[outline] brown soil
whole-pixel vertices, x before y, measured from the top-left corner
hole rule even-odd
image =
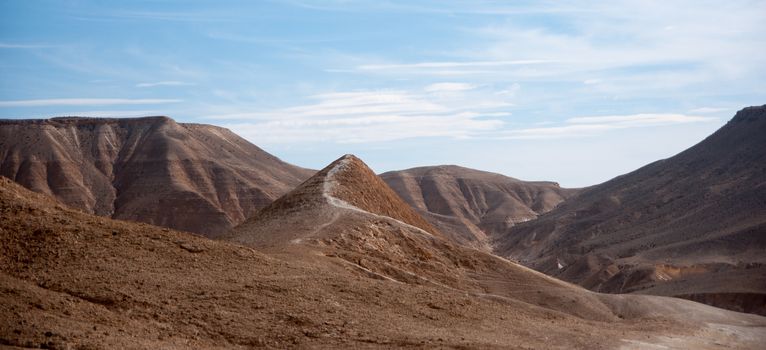
[[[712,342],[753,349],[763,338],[764,319],[719,311],[692,303],[648,298],[656,314],[614,308],[624,316],[608,323],[593,321],[512,299],[471,293],[430,285],[400,283],[367,277],[338,258],[306,255],[266,255],[249,248],[152,226],[108,219],[69,209],[44,196],[30,192],[8,180],[1,179],[0,192],[0,344],[12,347],[63,349],[314,348],[417,348],[592,349],[630,346],[636,342],[663,344],[675,339],[709,349],[724,348]],[[682,322],[671,317],[675,311],[691,318]],[[722,325],[712,329],[700,321],[712,321]]]
[[[265,209],[258,215],[235,229],[227,238],[291,260],[310,261],[315,264],[331,262],[360,277],[378,280],[395,285],[431,287],[476,298],[498,301],[512,305],[515,313],[551,313],[562,316],[561,321],[572,327],[576,324],[616,324],[618,328],[628,325],[659,325],[672,333],[687,327],[686,322],[717,322],[711,320],[701,321],[712,314],[736,315],[727,312],[675,299],[634,296],[630,297],[598,294],[551,278],[485,252],[453,244],[447,240],[391,218],[336,204],[322,196],[325,181],[333,182],[334,193],[355,193],[356,189],[343,189],[361,182],[347,180],[367,175],[366,166],[356,158],[351,159],[357,166],[336,168],[344,157],[322,170],[298,188]],[[545,329],[555,333],[559,326],[559,320],[555,320]],[[604,330],[594,331],[593,338],[599,339]],[[378,188],[368,187],[366,193],[374,193]],[[675,317],[681,314],[687,315],[683,321]],[[754,316],[739,315],[733,317],[758,318]]]

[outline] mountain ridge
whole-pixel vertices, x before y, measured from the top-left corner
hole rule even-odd
[[[308,177],[312,171],[287,164],[224,128],[201,124],[177,123],[169,117],[157,116],[141,118],[94,118],[68,117],[34,120],[0,120],[0,175],[6,176],[36,191],[53,195],[68,204],[86,211],[115,218],[146,222],[213,236],[224,232]]]
[[[635,171],[586,189],[577,196],[537,219],[510,228],[504,237],[496,239],[496,253],[521,261],[541,271],[598,291],[655,293],[674,296],[695,295],[698,300],[714,300],[719,293],[756,293],[762,301],[766,292],[766,271],[763,267],[766,248],[766,148],[766,105],[742,109],[725,125],[696,145],[672,157],[651,163]],[[735,303],[719,302],[714,305],[745,311],[764,313],[766,309],[760,307],[743,309]],[[705,280],[705,276],[720,278],[719,282],[730,288],[715,288]],[[677,289],[661,287],[665,284],[676,285]],[[699,295],[707,292],[712,293],[709,297]],[[748,265],[750,274],[743,274]],[[696,291],[694,285],[705,288]],[[758,303],[742,302],[749,305]]]
[[[496,173],[482,171],[454,165],[420,167],[383,173],[381,177],[402,198],[433,225],[437,227],[455,242],[490,251],[492,241],[497,234],[518,223],[530,220],[550,210],[566,199],[575,195],[579,190],[561,188],[557,183],[548,181],[524,181]]]

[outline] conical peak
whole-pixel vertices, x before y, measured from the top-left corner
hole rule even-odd
[[[344,168],[349,164],[356,163],[355,169],[361,171],[374,173],[361,159],[352,154],[345,154],[328,165],[317,174],[325,174],[329,172],[333,171],[337,172]]]
[[[321,171],[317,176],[324,176],[323,193],[330,204],[338,206],[350,206],[374,214],[390,217],[432,233],[438,232],[421,217],[407,204],[381,179],[360,159],[352,155],[346,154]]]

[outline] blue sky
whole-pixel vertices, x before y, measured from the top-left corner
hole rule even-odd
[[[60,115],[115,116],[168,115],[179,121],[223,125],[284,160],[301,166],[319,168],[345,153],[355,153],[379,172],[423,165],[456,164],[500,173],[527,180],[552,180],[571,187],[593,185],[683,150],[715,131],[740,108],[766,102],[766,1],[331,1],[5,1],[0,2],[0,118],[44,118]]]

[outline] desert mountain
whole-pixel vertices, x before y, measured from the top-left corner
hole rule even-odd
[[[582,298],[573,292],[561,307],[553,299],[547,308],[488,294],[473,294],[430,285],[401,283],[362,276],[334,257],[266,255],[249,248],[145,224],[113,220],[70,209],[48,196],[30,191],[0,176],[0,345],[14,348],[85,349],[119,348],[138,349],[312,348],[516,348],[603,349],[663,346],[709,349],[739,348],[756,350],[766,339],[766,318],[734,313],[678,299],[635,296],[625,298],[631,303],[621,302],[621,296],[610,296],[611,303],[600,304],[604,316],[612,315],[608,322],[585,319],[553,310],[574,305]],[[548,290],[539,290],[515,288],[517,294],[539,295]],[[558,282],[567,291],[587,291]]]
[[[528,221],[552,209],[564,200],[574,195],[578,190],[561,188],[556,182],[528,182],[494,173],[487,172],[456,166],[431,166],[388,172],[379,176],[404,200],[433,225],[455,242],[490,251],[489,243],[496,234],[505,232],[517,223]]]
[[[455,244],[416,217],[403,200],[391,195],[391,190],[358,158],[348,155],[339,159],[232,231],[226,238],[293,261],[306,261],[319,265],[333,265],[363,279],[376,280],[388,285],[434,288],[484,300],[493,300],[512,307],[514,311],[506,316],[509,320],[531,311],[528,317],[535,322],[537,312],[558,314],[545,329],[557,329],[562,322],[572,325],[584,322],[596,325],[611,324],[657,324],[653,320],[666,317],[675,328],[681,322],[674,314],[692,313],[691,319],[705,319],[701,312],[723,313],[755,320],[762,318],[732,313],[677,299],[645,296],[620,296],[595,293],[555,279],[483,251]],[[450,309],[433,304],[436,309]],[[563,347],[576,347],[580,345],[568,344]]]
[[[214,236],[238,224],[310,176],[312,171],[287,164],[224,128],[207,125],[178,123],[167,117],[151,117],[131,119],[102,119],[68,117],[42,120],[0,120],[0,173],[34,191],[52,195],[66,204],[87,212],[114,218],[137,221]]]
[[[520,261],[546,273],[597,291],[620,293],[635,292],[679,296],[737,310],[766,314],[766,176],[766,106],[744,108],[723,127],[700,143],[673,157],[650,164],[633,172],[588,189],[537,219],[510,228],[506,235],[496,241],[497,254]]]

